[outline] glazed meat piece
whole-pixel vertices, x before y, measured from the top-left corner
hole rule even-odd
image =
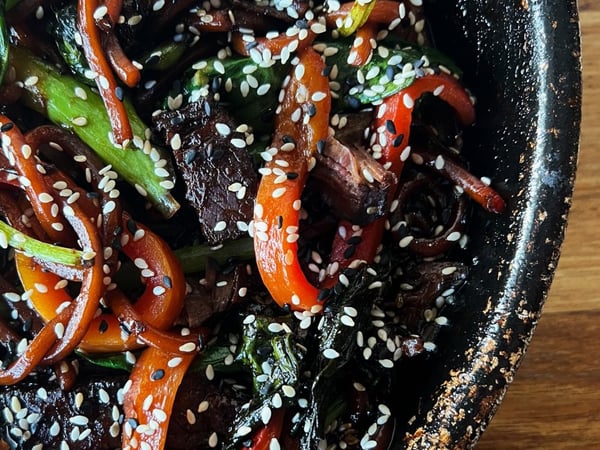
[[[172,148],[179,171],[185,184],[186,198],[196,210],[202,233],[210,244],[217,244],[225,240],[234,239],[246,234],[245,228],[241,223],[247,224],[251,220],[258,177],[246,148],[247,131],[242,127],[237,129],[233,121],[223,108],[205,98],[174,111],[167,111],[156,114],[153,119],[157,129],[164,134],[165,140]]]

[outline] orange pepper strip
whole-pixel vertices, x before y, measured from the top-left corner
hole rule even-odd
[[[475,111],[472,100],[468,93],[456,78],[444,73],[425,76],[416,80],[413,84],[393,95],[384,99],[377,112],[374,124],[374,130],[379,136],[378,142],[382,144],[382,157],[379,161],[399,179],[405,162],[410,154],[409,140],[413,109],[418,98],[425,93],[432,93],[453,107],[462,125],[468,125],[475,121]],[[348,245],[346,240],[353,235],[352,224],[343,220],[338,226],[346,231],[335,234],[330,261],[337,263],[338,267],[342,269],[348,267],[353,261],[360,260],[370,263],[377,253],[382,238],[385,225],[385,217],[374,221],[363,227],[360,232],[362,237],[361,241],[355,245],[352,255],[347,254]],[[332,276],[324,282],[324,286],[329,287],[337,281],[337,276]],[[391,201],[395,193],[396,187],[392,187],[387,198]]]
[[[297,242],[301,203],[300,199],[311,164],[314,164],[314,154],[327,137],[331,104],[328,79],[324,74],[324,64],[321,57],[310,47],[298,52],[299,60],[291,75],[282,101],[276,112],[274,135],[271,148],[268,152],[265,168],[270,174],[263,174],[258,190],[254,214],[254,244],[257,263],[262,279],[274,300],[281,306],[289,305],[293,309],[318,312],[322,306],[319,300],[319,290],[309,282],[304,274],[297,257],[298,246]]]
[[[18,173],[18,179],[21,187],[25,192],[32,207],[44,231],[53,242],[58,242],[73,246],[75,241],[72,231],[65,220],[57,214],[57,199],[47,189],[44,170],[40,161],[35,154],[35,152],[27,142],[24,136],[18,128],[8,117],[0,115],[0,123],[4,128],[2,135],[2,147],[5,156]]]
[[[142,443],[147,444],[147,448],[162,450],[165,445],[169,421],[178,388],[187,370],[193,361],[196,354],[175,356],[152,347],[147,347],[139,356],[129,377],[130,386],[125,393],[123,402],[124,422],[121,444],[122,449],[141,448]],[[131,421],[138,425],[134,427],[130,425]]]
[[[132,139],[133,135],[129,119],[124,104],[117,91],[117,84],[109,63],[105,57],[101,42],[100,31],[96,25],[94,17],[94,12],[98,5],[97,0],[78,0],[78,6],[77,25],[83,41],[83,50],[90,67],[97,75],[95,80],[106,109],[112,127],[114,140],[118,144],[123,144]]]
[[[376,24],[368,22],[356,31],[354,40],[348,57],[348,61],[351,65],[358,66],[362,66],[370,60],[373,51],[372,42],[376,37],[378,30]]]
[[[123,233],[121,243],[123,252],[131,258],[138,267],[142,267],[146,288],[135,304],[135,310],[139,312],[141,319],[155,329],[164,330],[171,326],[183,307],[185,292],[185,279],[180,263],[166,243],[147,228],[124,217],[122,223]],[[31,290],[31,302],[40,316],[47,321],[56,315],[56,310],[71,299],[65,287],[60,286],[61,278],[52,273],[43,271],[26,260],[24,255],[15,255],[18,273],[25,290]],[[93,318],[87,327],[87,331],[79,343],[79,349],[90,352],[115,352],[140,348],[142,343],[137,342],[136,336],[122,334],[118,318],[113,314],[106,313]],[[47,286],[47,293],[39,292],[35,286]],[[116,297],[120,295],[117,290],[108,292],[108,297]]]
[[[95,256],[89,268],[84,271],[79,293],[69,308],[72,312],[69,320],[65,327],[64,332],[58,344],[46,356],[43,361],[47,363],[57,362],[63,359],[76,348],[98,310],[99,305],[106,288],[103,269],[103,247],[97,227],[83,212],[79,205],[75,202],[68,205],[65,200],[63,207],[71,208],[73,214],[65,214],[65,216],[77,234],[82,247],[87,252],[93,252]],[[37,287],[34,282],[34,292]]]

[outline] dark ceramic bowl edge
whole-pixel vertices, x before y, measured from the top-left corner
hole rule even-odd
[[[475,294],[484,299],[479,310],[470,311],[456,319],[458,327],[445,333],[440,352],[431,362],[432,373],[424,375],[428,385],[419,399],[417,413],[405,424],[398,424],[394,448],[420,449],[473,448],[495,413],[521,363],[539,319],[553,279],[566,229],[578,158],[581,112],[581,83],[580,38],[576,1],[558,2],[527,4],[527,9],[512,11],[520,17],[524,41],[531,58],[523,65],[516,64],[509,69],[527,71],[529,80],[520,80],[518,76],[512,87],[508,81],[499,88],[495,86],[506,110],[514,107],[533,125],[520,134],[500,130],[521,117],[509,118],[506,123],[496,124],[492,106],[496,98],[484,99],[481,112],[484,132],[500,139],[499,147],[487,151],[502,153],[513,141],[529,147],[519,150],[504,168],[501,156],[493,164],[483,163],[474,169],[497,171],[503,176],[497,186],[509,196],[509,213],[503,217],[490,219],[482,214],[475,224],[490,233],[475,239],[475,247],[486,252],[474,268],[470,285],[461,293],[467,303]],[[469,18],[464,12],[488,12],[498,7],[489,2],[465,0],[447,13],[454,14],[455,26],[465,31],[465,39],[473,38],[473,27],[481,28],[480,19]],[[476,76],[502,75],[503,68],[476,55]],[[502,95],[516,86],[524,92],[514,106]],[[469,80],[482,92],[490,87],[486,81]],[[520,57],[519,50],[513,50],[514,59]],[[486,136],[479,140],[485,146]],[[528,92],[526,83],[532,84]]]

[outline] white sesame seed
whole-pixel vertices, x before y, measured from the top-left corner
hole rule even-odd
[[[334,349],[330,348],[323,350],[323,356],[328,359],[335,359],[339,357],[341,355]]]

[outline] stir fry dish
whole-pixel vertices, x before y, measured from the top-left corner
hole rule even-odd
[[[434,47],[421,0],[266,0],[129,0],[3,0],[0,4],[0,270],[0,449],[386,449],[394,437],[397,419],[391,399],[398,373],[444,344],[436,340],[441,329],[452,325],[444,312],[468,277],[469,213],[478,207],[490,215],[503,213],[505,203],[486,176],[472,174],[462,151],[467,141],[465,131],[475,123],[475,100],[464,84],[460,68]]]

